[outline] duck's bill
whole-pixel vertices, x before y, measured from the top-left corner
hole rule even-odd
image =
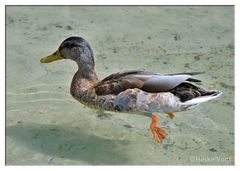
[[[43,63],[49,63],[54,61],[63,59],[58,49],[56,52],[49,56],[48,56],[41,58],[40,62]]]

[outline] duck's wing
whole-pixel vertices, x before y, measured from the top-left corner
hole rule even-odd
[[[160,92],[165,92],[172,89],[178,85],[185,81],[199,82],[201,81],[193,78],[192,79],[192,75],[200,74],[200,72],[184,73],[169,74],[165,75],[157,73],[142,71],[134,70],[130,70],[132,71],[128,71],[116,73],[109,76],[105,78],[101,81],[95,86],[95,90],[98,95],[115,94],[117,94],[127,89],[138,88],[143,90],[147,92],[155,93]]]
[[[137,88],[141,89],[143,87],[144,83],[144,82],[138,79],[132,77],[132,78],[121,77],[116,79],[111,79],[99,82],[98,84],[94,86],[96,94],[99,95],[117,94],[119,94],[121,92],[126,90],[127,89]]]

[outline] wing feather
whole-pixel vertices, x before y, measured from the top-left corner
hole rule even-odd
[[[166,92],[174,88],[180,84],[185,81],[197,82],[201,81],[191,77],[193,76],[191,75],[201,74],[201,72],[178,73],[174,74],[162,74],[150,72],[135,70],[131,70],[129,71],[119,72],[111,75],[105,78],[101,81],[94,87],[95,91],[98,95],[117,94],[128,89],[138,88],[143,90],[147,92],[155,93],[160,92]]]
[[[144,83],[144,82],[135,78],[123,78],[125,77],[117,79],[116,79],[105,81],[100,82],[99,84],[95,86],[95,91],[97,95],[117,94],[119,94],[121,92],[126,90],[127,89],[137,88],[141,89]]]

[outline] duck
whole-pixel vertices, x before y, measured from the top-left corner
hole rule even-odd
[[[55,52],[49,56],[44,57],[40,59],[40,63],[49,63],[55,61],[66,59],[69,59],[77,63],[78,69],[73,77],[70,89],[71,96],[83,104],[91,108],[121,113],[120,112],[129,113],[142,114],[151,118],[150,130],[152,131],[153,139],[160,144],[168,135],[167,131],[161,128],[158,124],[159,119],[157,115],[159,113],[165,113],[172,119],[177,111],[178,112],[189,110],[202,103],[217,98],[223,93],[217,90],[206,90],[195,85],[202,81],[193,77],[196,75],[204,73],[202,72],[186,72],[171,74],[163,74],[139,70],[127,70],[115,73],[112,74],[101,80],[98,79],[95,68],[95,63],[93,51],[88,41],[81,37],[75,36],[68,38],[63,41]]]

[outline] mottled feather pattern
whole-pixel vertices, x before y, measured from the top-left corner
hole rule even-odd
[[[97,108],[101,108],[107,110],[115,111],[130,112],[139,112],[143,113],[156,112],[175,112],[185,110],[181,107],[181,103],[179,99],[171,93],[168,92],[164,93],[148,93],[139,89],[135,88],[133,89],[128,89],[124,91],[117,95],[102,95],[98,96],[94,91],[94,89],[90,89],[84,92],[78,100],[82,103],[90,107]]]
[[[180,112],[191,108],[203,102],[216,98],[221,95],[221,92],[216,90],[205,90],[190,83],[191,82],[201,82],[200,80],[193,78],[193,75],[201,74],[201,72],[175,73],[176,74],[163,74],[144,71],[134,70],[125,71],[112,74],[102,80],[99,80],[96,73],[95,68],[94,56],[91,48],[88,42],[84,39],[80,37],[69,37],[63,42],[55,53],[40,60],[43,63],[48,63],[56,60],[65,59],[70,59],[74,61],[78,64],[78,70],[74,76],[72,82],[70,92],[73,97],[86,106],[93,108],[99,108],[104,110],[129,113],[130,112],[137,114],[143,114],[151,117],[152,121],[149,129],[152,131],[154,138],[157,142],[161,142],[168,134],[157,125],[158,117],[153,114],[158,112],[167,113],[171,119],[174,116],[172,112]]]
[[[207,91],[199,87],[198,87],[186,82],[184,82],[180,84],[171,90],[168,91],[172,93],[175,95],[180,98],[181,102],[186,102],[184,101],[190,100],[197,97],[202,96],[209,95],[215,92],[210,91]]]
[[[174,112],[184,110],[186,110],[187,106],[183,107],[182,104],[196,98],[201,97],[206,97],[209,95],[209,99],[214,98],[210,96],[218,92],[215,91],[206,91],[189,83],[192,82],[201,82],[191,76],[201,74],[201,72],[191,72],[185,73],[165,74],[155,73],[146,71],[134,70],[125,71],[112,74],[102,80],[103,81],[98,80],[95,70],[94,56],[88,42],[79,37],[73,37],[65,40],[59,48],[60,54],[65,58],[73,59],[78,64],[79,68],[72,81],[71,89],[70,91],[73,97],[80,101],[82,103],[91,107],[99,107],[108,110],[131,112],[129,111],[140,112],[145,112],[149,113],[154,112]],[[195,100],[189,104],[197,102]]]
[[[115,111],[132,112],[143,112],[147,113],[158,112],[176,112],[180,111],[187,110],[187,106],[182,106],[182,102],[198,97],[208,95],[215,92],[208,91],[193,85],[187,82],[182,82],[173,88],[165,92],[154,92],[157,86],[149,86],[147,90],[146,89],[145,83],[149,79],[144,80],[140,74],[152,76],[150,72],[138,71],[128,71],[110,75],[101,81],[92,80],[84,79],[76,79],[78,74],[74,78],[72,84],[71,90],[71,94],[78,100],[85,105],[96,108],[101,108],[107,110]],[[154,76],[160,77],[162,76],[158,74],[154,74]],[[182,77],[187,79],[189,77]],[[170,79],[171,81],[171,77],[167,77]]]
[[[180,100],[171,93],[167,92],[163,93],[149,93],[136,88],[132,89],[129,89],[121,93],[117,96],[116,97],[114,101],[114,105],[119,107],[122,111],[128,111],[128,110],[136,112],[147,112],[145,113],[154,112],[163,112],[167,113],[168,112],[172,112],[181,111],[182,109],[180,104],[181,104]]]
[[[135,78],[118,78],[120,79],[115,79],[106,81],[102,81],[100,82],[94,87],[96,91],[96,94],[99,95],[117,94],[121,92],[126,90],[127,89],[136,88],[140,88],[142,87],[144,83],[142,81]]]

